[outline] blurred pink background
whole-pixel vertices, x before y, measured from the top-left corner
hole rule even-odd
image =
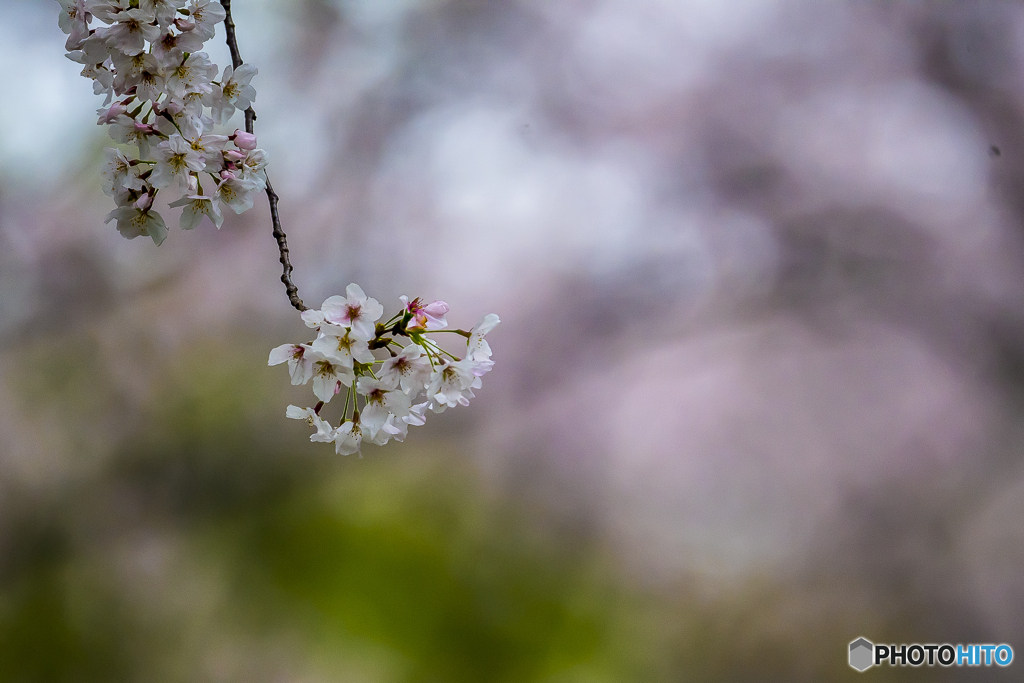
[[[272,412],[262,427],[279,435],[296,457],[341,476],[378,459],[446,460],[445,448],[460,450],[485,495],[508,497],[553,524],[582,525],[621,581],[657,596],[684,588],[712,610],[739,610],[744,627],[722,632],[756,650],[764,641],[792,643],[831,627],[815,668],[781,666],[778,680],[846,680],[845,644],[861,635],[879,642],[1018,642],[1024,631],[1024,306],[1024,6],[1008,2],[741,0],[245,0],[234,7],[242,56],[259,68],[256,133],[270,157],[300,294],[311,307],[355,281],[393,312],[401,294],[449,301],[453,325],[467,328],[492,311],[503,319],[491,337],[497,363],[470,407],[439,415],[398,450],[366,448],[363,461],[341,459],[283,416],[285,405],[302,399],[279,368],[265,368],[266,351],[306,334],[283,291],[264,197],[250,213],[185,234],[174,227],[164,245],[122,239],[103,219],[113,204],[100,191],[101,150],[111,144],[94,120],[100,101],[64,54],[55,1],[0,0],[0,60],[8,64],[0,125],[0,505],[34,505],[102,474],[160,400],[168,375],[203,382],[203,358],[247,367]],[[63,392],[77,348],[101,369],[76,390],[84,409],[38,398],[38,391]],[[930,671],[943,680],[1010,680],[1011,669]],[[124,541],[135,550],[176,528],[171,525]],[[680,663],[667,668],[664,680],[692,680]],[[219,33],[210,50],[215,63],[229,61]],[[307,671],[272,680],[319,680]],[[730,680],[728,666],[706,679]]]

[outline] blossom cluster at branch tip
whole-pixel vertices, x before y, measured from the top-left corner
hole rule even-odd
[[[168,230],[162,216],[153,209],[155,199],[162,190],[179,195],[169,206],[182,209],[179,227],[192,230],[206,217],[219,229],[225,208],[240,214],[253,206],[254,194],[266,188],[266,153],[256,147],[255,135],[239,130],[230,135],[213,134],[214,125],[222,125],[238,110],[248,109],[257,94],[249,82],[258,71],[253,65],[227,66],[222,72],[201,49],[214,36],[216,24],[224,20],[227,12],[217,0],[57,0],[61,7],[59,26],[67,35],[68,58],[83,65],[82,75],[93,80],[95,94],[105,96],[104,106],[98,110],[98,125],[106,125],[113,140],[134,147],[129,154],[113,148],[105,150],[104,192],[114,198],[117,207],[107,217],[124,237],[150,236],[159,246]]]
[[[348,285],[345,296],[333,296],[324,301],[320,310],[305,310],[301,316],[307,326],[317,331],[316,338],[305,344],[284,344],[271,350],[268,365],[287,363],[293,385],[304,385],[312,380],[312,390],[319,402],[312,408],[289,405],[285,416],[306,421],[315,431],[309,439],[315,442],[333,442],[337,453],[346,455],[358,452],[364,441],[380,445],[405,439],[410,426],[424,425],[428,410],[437,414],[457,405],[466,405],[481,385],[481,377],[492,369],[491,350],[485,337],[501,320],[491,313],[469,331],[447,329],[448,304],[439,300],[425,305],[420,299],[401,297],[402,309],[384,323],[378,323],[385,309],[377,300],[367,297],[357,284]],[[456,333],[467,341],[462,357],[452,354],[426,335],[441,332]],[[339,427],[334,428],[320,414],[330,401],[344,401]],[[387,357],[377,358],[374,352],[387,353]]]

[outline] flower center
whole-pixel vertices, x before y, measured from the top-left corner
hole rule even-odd
[[[335,366],[330,361],[322,360],[316,362],[317,368],[317,375],[324,377],[331,377],[335,375]]]

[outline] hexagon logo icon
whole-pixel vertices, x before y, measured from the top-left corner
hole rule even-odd
[[[861,637],[849,643],[849,665],[857,671],[862,672],[873,666],[873,654],[874,644],[862,637]]]

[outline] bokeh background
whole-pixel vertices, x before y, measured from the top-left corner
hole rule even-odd
[[[492,311],[504,321],[491,336],[497,363],[473,405],[433,417],[404,443],[341,458],[283,412],[311,395],[265,363],[270,348],[306,335],[284,295],[264,197],[251,212],[186,234],[174,228],[164,245],[124,240],[102,220],[112,205],[99,189],[103,147],[111,144],[94,120],[100,101],[64,54],[55,1],[0,0],[0,457],[0,680],[14,683],[633,682],[853,680],[846,645],[859,635],[878,642],[1024,643],[1024,4],[998,0],[235,0],[242,57],[258,66],[257,134],[270,155],[301,294],[312,307],[354,280],[393,311],[399,294],[449,301],[452,324],[467,328]],[[1006,669],[872,669],[873,680],[1019,680],[1021,661]],[[210,56],[229,62],[219,34]]]

